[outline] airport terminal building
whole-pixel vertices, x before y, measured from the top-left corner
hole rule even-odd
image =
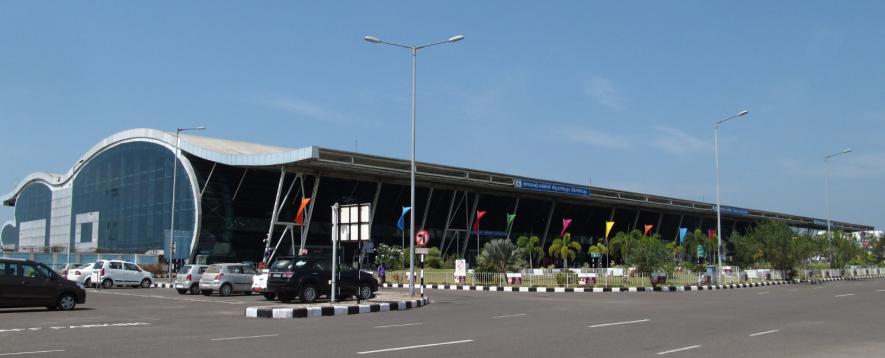
[[[396,225],[404,207],[409,206],[409,161],[319,147],[287,148],[182,134],[177,158],[175,133],[152,129],[132,129],[111,135],[87,151],[71,169],[64,174],[31,173],[1,200],[5,206],[14,206],[14,219],[2,225],[2,245],[5,251],[32,253],[61,252],[123,254],[163,253],[173,237],[176,259],[195,260],[199,255],[211,262],[261,260],[269,244],[289,253],[300,245],[322,248],[330,245],[332,204],[373,203],[371,242],[399,245],[406,239]],[[625,231],[650,225],[667,240],[675,240],[679,227],[705,231],[716,226],[715,204],[482,171],[421,162],[417,164],[416,204],[413,211],[417,228],[430,232],[430,246],[440,247],[443,252],[471,258],[477,253],[477,235],[473,229],[477,211],[486,211],[478,230],[480,242],[507,236],[507,214],[516,214],[510,236],[537,235],[546,243],[559,234],[563,218],[574,219],[568,232],[588,245],[604,235],[606,221],[616,222],[612,232]],[[826,230],[826,220],[754,209],[722,206],[723,232],[744,232],[761,220],[779,220],[799,230]],[[871,226],[833,221],[833,228],[849,232],[873,230]],[[303,212],[303,223],[296,223],[295,217],[303,198],[311,198]],[[171,227],[173,172],[177,172],[175,189],[174,231]]]

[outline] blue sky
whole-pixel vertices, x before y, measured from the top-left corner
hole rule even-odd
[[[32,171],[64,172],[90,147],[109,134],[136,126],[166,129],[205,124],[205,135],[292,147],[317,145],[363,152],[405,158],[409,155],[410,58],[407,50],[365,43],[361,37],[370,34],[392,42],[425,43],[464,33],[465,41],[423,50],[418,61],[418,160],[594,185],[708,201],[714,200],[713,139],[712,122],[748,108],[750,116],[723,125],[721,137],[723,204],[826,218],[822,156],[852,146],[855,152],[832,161],[833,217],[840,220],[885,227],[885,44],[885,3],[878,1],[650,1],[614,2],[448,1],[431,4],[411,1],[364,2],[260,2],[189,1],[185,2],[108,2],[4,3],[0,16],[0,169],[0,192],[9,192],[19,180]],[[12,217],[12,208],[0,208],[0,222]]]

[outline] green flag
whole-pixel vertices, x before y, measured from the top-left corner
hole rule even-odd
[[[508,237],[510,233],[512,228],[513,223],[515,219],[516,215],[515,213],[511,214],[507,214],[506,216],[507,228]]]

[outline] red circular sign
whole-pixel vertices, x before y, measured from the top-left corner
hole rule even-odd
[[[422,247],[426,246],[426,245],[429,240],[429,234],[426,230],[421,230],[416,233],[416,237],[415,241],[418,246]]]

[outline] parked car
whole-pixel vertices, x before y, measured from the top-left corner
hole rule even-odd
[[[136,264],[119,260],[99,260],[93,264],[91,280],[102,287],[108,289],[117,286],[127,286],[147,288],[151,287],[154,277],[151,273],[142,269]]]
[[[0,308],[19,307],[37,307],[44,306],[51,310],[73,310],[76,305],[85,303],[86,292],[80,285],[64,278],[45,265],[28,260],[0,258]]]
[[[267,281],[269,274],[269,270],[263,269],[260,274],[253,276],[252,287],[253,292],[262,294],[267,300],[273,300],[276,298],[276,294],[267,291]]]
[[[228,296],[233,293],[240,292],[250,296],[252,292],[252,284],[253,276],[258,274],[258,271],[250,266],[237,263],[223,263],[210,265],[203,274],[199,282],[199,287],[201,294],[208,296],[216,292],[223,296]]]
[[[329,296],[331,292],[331,260],[327,258],[297,257],[281,257],[271,265],[267,285],[267,291],[276,294],[281,302],[290,302],[297,296],[302,302],[311,303],[322,295]],[[335,295],[337,300],[357,295],[362,299],[372,298],[378,287],[378,283],[371,273],[358,271],[351,266],[339,263],[339,279],[336,284],[339,288],[339,294]]]
[[[181,267],[176,275],[176,279],[174,285],[175,288],[179,294],[190,294],[195,295],[199,293],[199,282],[203,273],[205,272],[209,265],[185,265]]]
[[[91,278],[92,274],[92,269],[93,263],[89,263],[75,268],[68,269],[66,273],[66,278],[71,281],[81,284],[85,287],[90,287],[92,284]]]
[[[56,272],[57,273],[64,277],[66,277],[69,270],[76,268],[82,267],[84,265],[77,263],[69,263],[64,266],[59,270],[55,270]]]

